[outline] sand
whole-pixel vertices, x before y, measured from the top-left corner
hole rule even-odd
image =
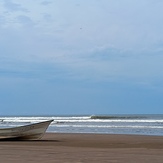
[[[73,163],[86,162],[101,163],[105,162],[112,163],[163,163],[163,137],[159,136],[149,136],[127,135],[93,134],[69,134],[47,133],[41,140],[31,141],[0,141],[0,163],[10,163],[8,162],[17,163],[56,163]]]

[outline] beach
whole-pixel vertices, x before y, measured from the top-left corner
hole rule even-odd
[[[163,137],[161,136],[122,135],[106,134],[77,134],[51,133],[47,133],[39,140],[34,141],[2,140],[0,142],[0,162],[7,163],[11,162],[14,163],[50,163],[58,162],[59,163],[65,162],[69,163],[90,162],[95,162],[124,163],[128,162],[131,163],[163,163]]]

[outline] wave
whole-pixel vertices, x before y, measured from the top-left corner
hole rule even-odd
[[[102,123],[134,123],[152,123],[155,125],[163,125],[163,116],[161,117],[151,117],[147,115],[94,115],[90,116],[64,116],[42,117],[4,117],[0,117],[0,126],[5,125],[9,125],[7,126],[14,125],[22,125],[27,124],[40,122],[46,120],[54,119],[53,123],[50,125],[60,124],[81,123],[79,124],[92,123],[97,123],[95,124]]]
[[[93,115],[89,118],[92,119],[111,119],[109,120],[114,119],[112,120],[116,119],[114,120],[121,119],[145,119],[148,117],[142,116],[111,116],[105,115],[107,116],[103,115],[102,116],[100,115]]]

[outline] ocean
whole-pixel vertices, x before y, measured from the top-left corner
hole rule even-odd
[[[25,125],[35,123],[52,119],[54,120],[51,124],[47,130],[47,132],[60,133],[86,133],[107,134],[126,134],[147,135],[156,135],[160,136],[163,135],[163,115],[84,115],[80,116],[78,115],[74,115],[72,116],[14,116],[16,117],[10,116],[4,116],[0,117],[0,128],[7,128]]]

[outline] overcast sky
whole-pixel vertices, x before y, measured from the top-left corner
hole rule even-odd
[[[163,113],[163,9],[163,0],[90,0],[88,1],[82,0],[2,0],[0,2],[0,112],[1,115],[38,115],[81,114],[138,114]]]

